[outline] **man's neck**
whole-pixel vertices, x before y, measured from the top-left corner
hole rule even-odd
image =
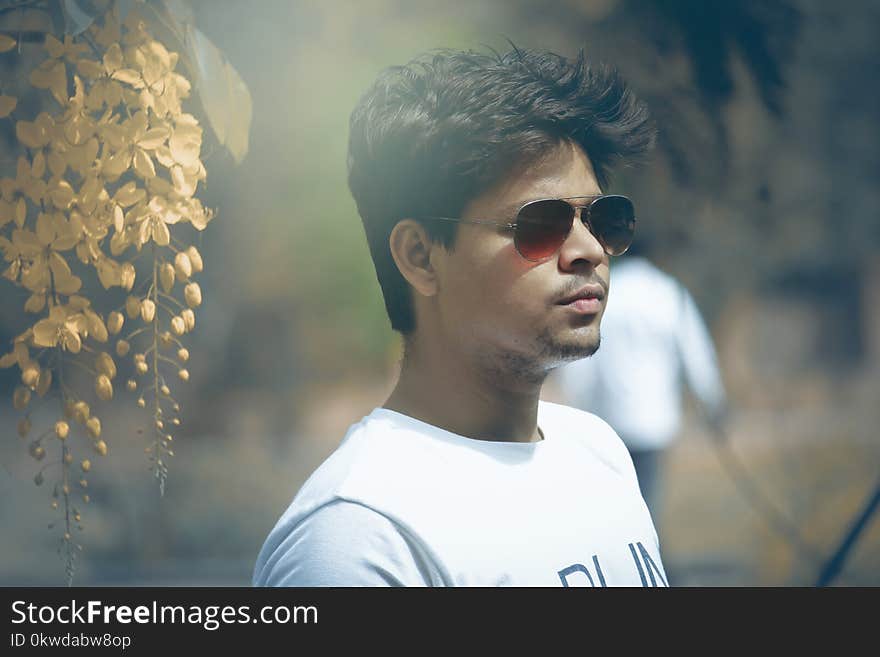
[[[407,347],[398,382],[383,407],[409,416],[469,438],[509,442],[534,442],[542,440],[542,436],[537,426],[537,411],[542,382],[522,382],[457,353],[436,349],[426,349],[416,343],[410,343]]]

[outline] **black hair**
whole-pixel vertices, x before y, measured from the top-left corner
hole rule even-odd
[[[411,292],[390,254],[389,235],[399,220],[426,215],[458,217],[467,204],[518,167],[547,154],[566,140],[581,147],[589,158],[601,187],[606,187],[610,170],[618,161],[635,157],[652,148],[656,133],[643,101],[638,100],[616,71],[608,66],[589,67],[582,49],[574,60],[550,52],[521,50],[515,47],[505,54],[439,50],[426,53],[405,65],[386,68],[353,110],[350,121],[348,183],[360,214],[392,327],[406,336],[416,328]],[[452,251],[458,224],[426,220],[423,224],[430,238]]]

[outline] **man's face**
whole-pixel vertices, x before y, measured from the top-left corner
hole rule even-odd
[[[609,258],[600,244],[579,219],[579,212],[570,233],[557,254],[539,262],[526,261],[515,249],[512,231],[483,225],[460,224],[454,251],[440,258],[438,301],[443,333],[460,348],[499,370],[539,380],[551,369],[566,362],[592,355],[600,344],[600,322],[606,303],[609,278]],[[531,200],[601,194],[591,163],[581,148],[565,142],[547,158],[512,175],[467,205],[461,218],[513,222],[518,207]],[[589,285],[600,286],[599,299],[590,303],[573,304],[559,303]],[[591,199],[571,199],[574,205],[588,204]]]

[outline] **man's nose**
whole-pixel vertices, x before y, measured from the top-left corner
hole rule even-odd
[[[578,208],[571,231],[565,241],[560,251],[560,266],[565,269],[570,269],[576,267],[579,261],[584,261],[595,267],[602,263],[606,257],[605,249],[593,234],[586,223],[582,219],[582,213],[586,212],[586,208]]]

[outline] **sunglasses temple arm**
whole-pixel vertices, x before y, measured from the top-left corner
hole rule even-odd
[[[483,225],[489,225],[512,229],[516,227],[516,224],[495,222],[486,220],[470,220],[437,216],[422,216],[423,219],[430,219],[441,220],[459,223]]]

